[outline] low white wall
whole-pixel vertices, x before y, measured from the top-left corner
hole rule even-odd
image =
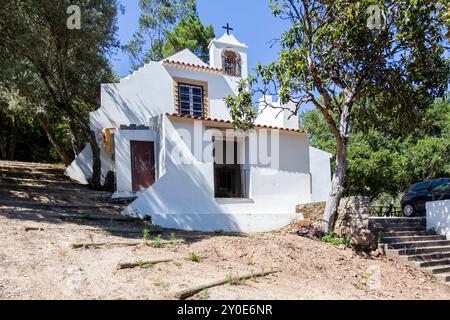
[[[311,202],[317,202],[326,201],[330,193],[331,189],[331,166],[330,161],[332,154],[313,147],[309,147],[310,161],[311,183]]]
[[[436,232],[441,235],[445,235],[450,241],[450,200],[442,200],[440,201],[431,201],[426,203],[426,213],[427,229],[435,229]]]

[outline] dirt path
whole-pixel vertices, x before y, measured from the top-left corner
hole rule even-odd
[[[269,233],[244,235],[208,234],[155,229],[140,221],[125,222],[113,220],[119,214],[121,207],[107,202],[107,193],[90,191],[84,187],[71,184],[62,174],[62,169],[46,165],[0,162],[0,285],[0,299],[152,299],[171,298],[174,291],[229,276],[254,271],[278,269],[282,272],[263,277],[215,287],[196,294],[193,299],[446,299],[450,299],[450,287],[439,283],[429,276],[385,258],[363,258],[348,250],[297,236],[292,229]],[[160,259],[174,259],[145,268],[117,270],[118,263]],[[137,243],[135,246],[101,246],[96,249],[72,249],[74,243]],[[105,218],[102,220],[86,220],[81,218],[86,215]],[[190,260],[191,253],[201,257],[199,262]],[[148,241],[143,240],[144,227],[149,231]],[[162,241],[154,240],[156,234],[162,234]]]

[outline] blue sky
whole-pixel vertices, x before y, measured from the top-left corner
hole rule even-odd
[[[228,22],[234,29],[232,32],[239,41],[246,43],[249,47],[248,53],[249,71],[256,66],[258,62],[265,64],[274,60],[278,49],[276,46],[270,48],[269,41],[280,36],[288,27],[287,23],[272,16],[269,6],[269,0],[197,0],[197,7],[200,18],[204,24],[212,24],[215,30],[216,37],[221,36],[225,30],[221,28]],[[125,13],[118,16],[118,24],[119,28],[118,35],[122,45],[132,39],[132,35],[138,29],[139,8],[138,4],[139,0],[121,0],[122,5],[125,7]],[[130,68],[129,59],[126,52],[118,51],[116,55],[110,59],[119,78],[128,75]]]

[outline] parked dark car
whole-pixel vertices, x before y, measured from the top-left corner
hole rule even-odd
[[[403,196],[401,200],[401,206],[403,214],[408,217],[421,215],[425,215],[425,203],[429,201],[434,201],[439,200],[450,199],[450,178],[439,178],[421,182],[411,185],[409,189]]]

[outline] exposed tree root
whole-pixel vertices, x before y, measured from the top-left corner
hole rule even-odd
[[[78,249],[83,248],[87,249],[92,248],[98,248],[106,246],[137,246],[145,244],[142,242],[129,243],[125,242],[118,243],[83,243],[73,244],[71,245],[72,249]]]
[[[39,227],[25,227],[24,229],[26,232],[31,231],[44,231],[44,229]]]
[[[144,260],[133,262],[129,262],[119,263],[117,267],[118,270],[123,269],[141,267],[146,267],[159,263],[168,262],[178,260],[175,258],[168,258],[164,259],[159,259],[144,261]],[[207,257],[203,256],[198,258],[202,260],[206,258]],[[183,259],[187,260],[190,260],[189,256],[188,257]]]
[[[217,280],[201,285],[185,289],[179,291],[174,293],[173,296],[178,299],[185,299],[197,293],[209,288],[222,285],[227,283],[231,281],[233,283],[238,282],[243,280],[266,276],[280,271],[278,270],[270,270],[272,271],[251,272],[241,276],[227,277],[223,279]]]
[[[117,267],[118,270],[122,269],[126,269],[140,267],[148,267],[158,263],[169,262],[175,260],[172,258],[168,258],[164,259],[158,259],[146,261],[127,262],[123,263],[119,263]]]

